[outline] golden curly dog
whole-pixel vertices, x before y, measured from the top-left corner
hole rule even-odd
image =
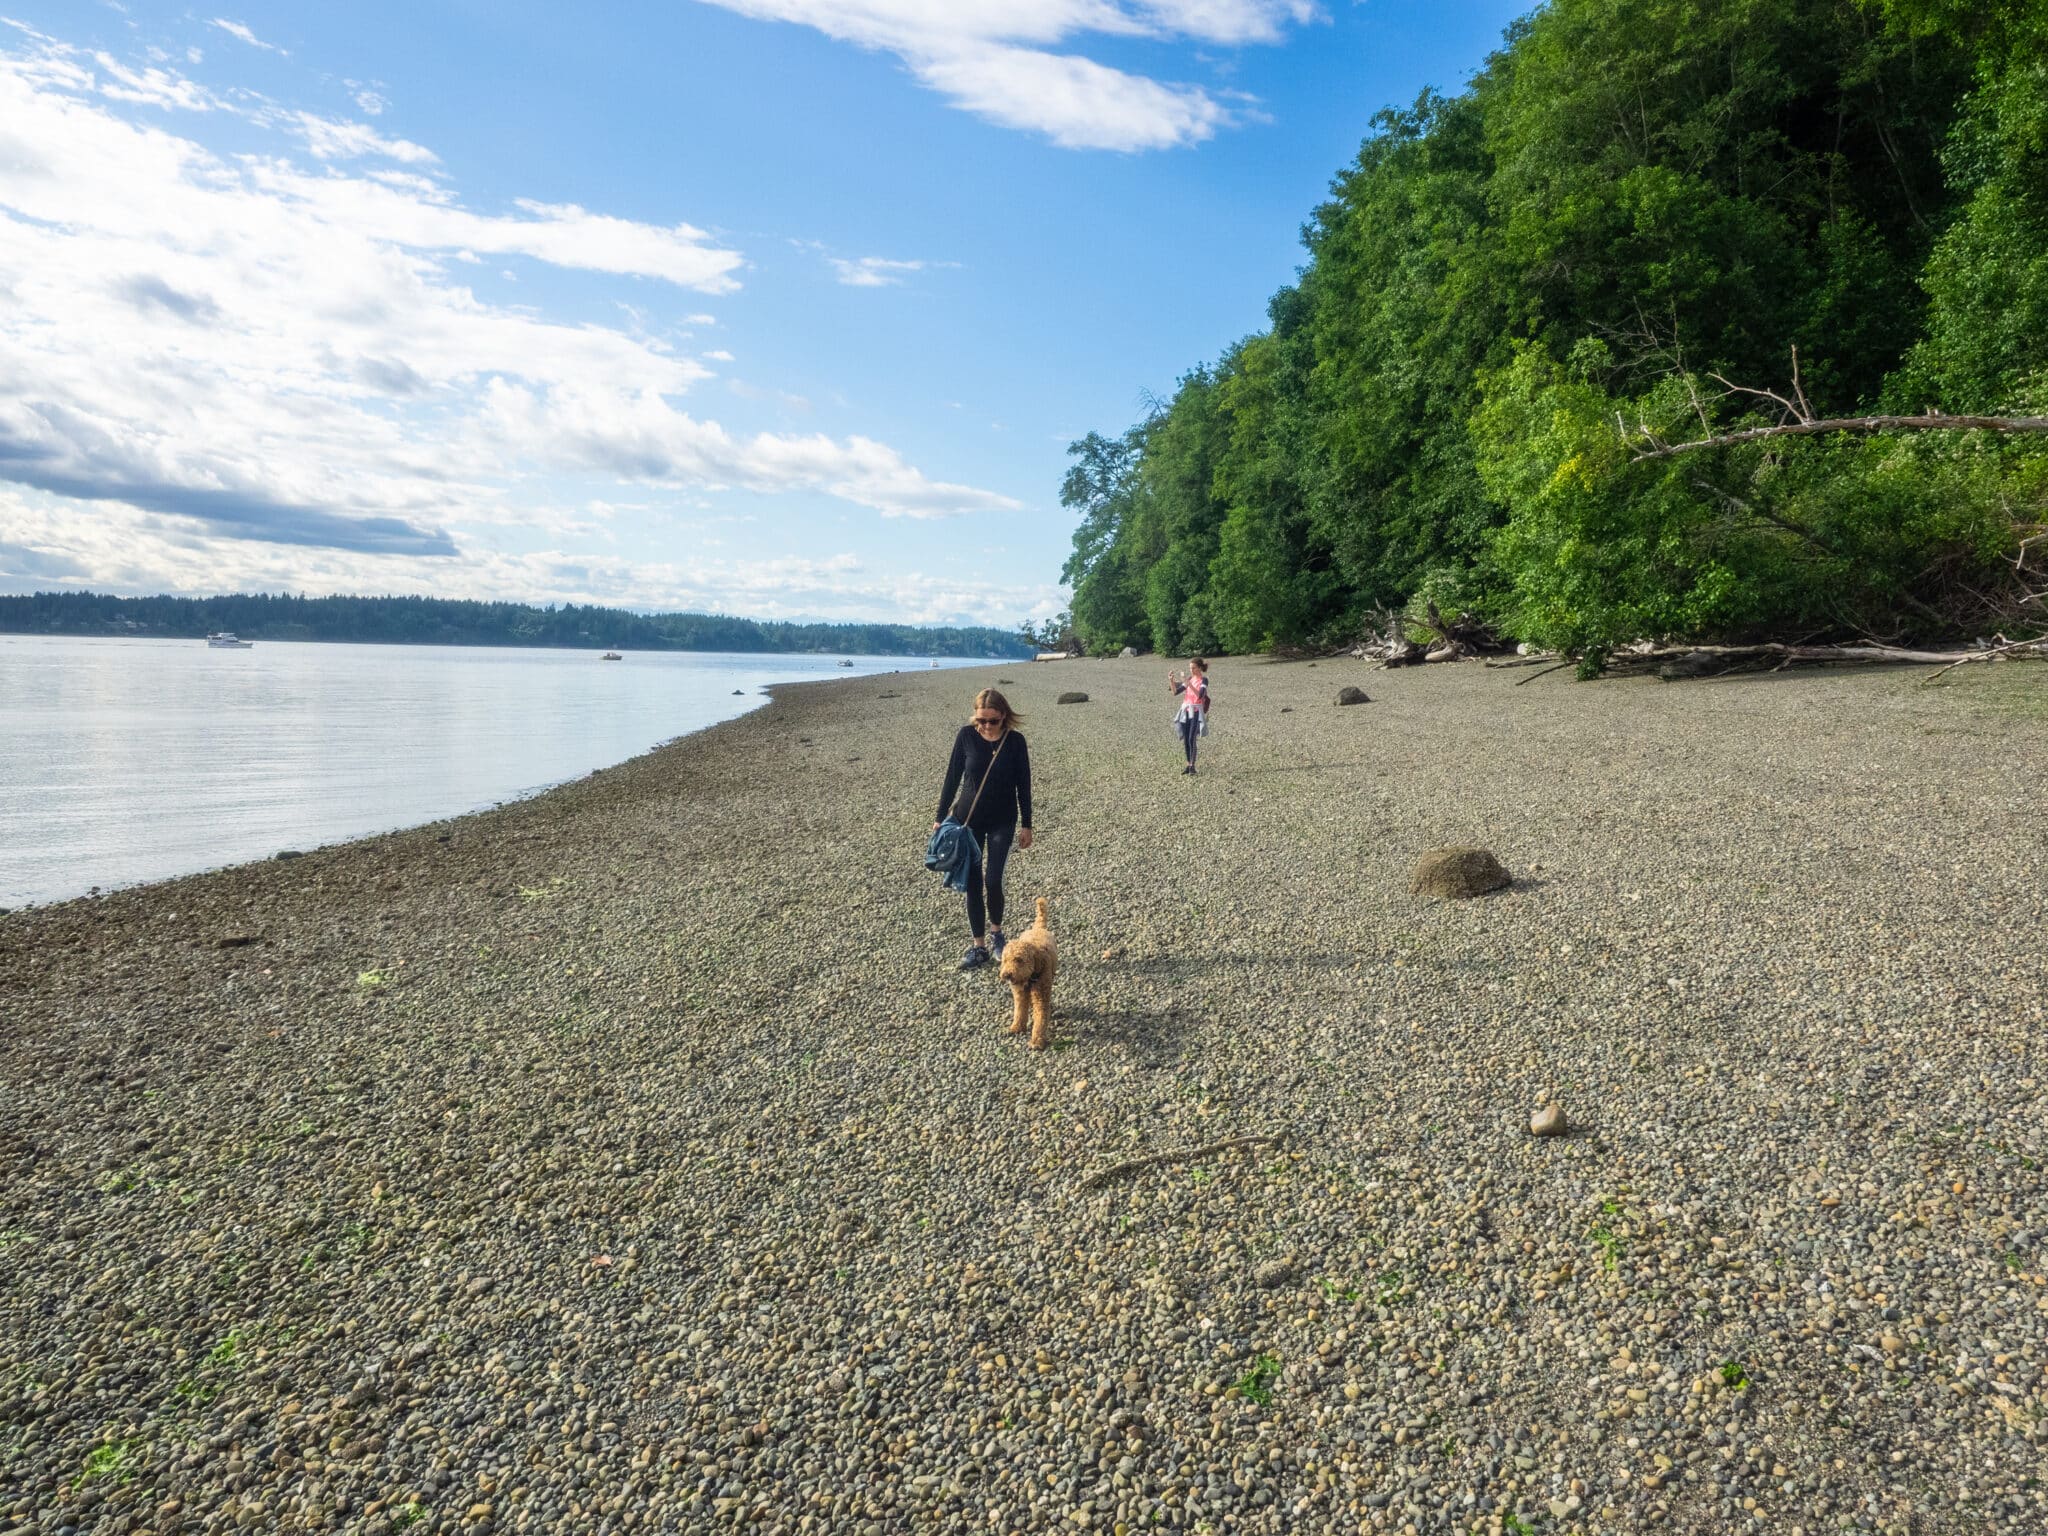
[[[1050,1038],[1052,986],[1057,966],[1055,942],[1047,924],[1047,900],[1042,897],[1037,899],[1035,924],[1007,942],[1000,965],[1000,975],[1013,989],[1014,1015],[1009,1034],[1024,1032],[1028,999],[1032,1023],[1028,1045],[1033,1049],[1043,1048]]]

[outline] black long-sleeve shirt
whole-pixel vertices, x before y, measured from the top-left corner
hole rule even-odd
[[[956,809],[963,820],[986,771],[988,777],[970,821],[964,822],[977,832],[1032,826],[1032,794],[1028,747],[1023,735],[1013,728],[995,742],[985,740],[973,726],[963,726],[955,739],[935,819],[943,820]]]

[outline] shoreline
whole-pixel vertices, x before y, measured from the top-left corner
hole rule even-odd
[[[611,1528],[910,1529],[1327,1529],[1816,1530],[1853,1511],[1914,1531],[2030,1529],[2048,1515],[2036,1477],[2048,1407],[2048,1201],[2038,780],[2048,761],[2048,710],[1994,672],[1935,690],[1897,673],[1513,686],[1515,673],[1220,659],[1201,775],[1180,779],[1161,659],[990,664],[1026,720],[1041,837],[1009,866],[1013,929],[1045,893],[1063,955],[1050,1051],[1010,1039],[1001,981],[953,972],[965,922],[920,862],[947,750],[979,668],[781,685],[766,706],[500,809],[0,920],[0,1413],[18,1527],[579,1532]],[[1470,904],[1408,897],[1413,856],[1451,842],[1491,846],[1516,883]],[[1079,1187],[1104,1166],[1261,1134],[1285,1139]],[[1580,1130],[1532,1140],[1527,1116],[1549,1094]]]

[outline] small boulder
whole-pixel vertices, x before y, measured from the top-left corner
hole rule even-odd
[[[732,690],[732,696],[743,696],[743,690],[739,689]]]
[[[1262,1289],[1274,1289],[1284,1285],[1294,1278],[1297,1269],[1292,1259],[1282,1258],[1259,1265],[1254,1274],[1254,1283]]]
[[[1084,703],[1089,701],[1089,695],[1082,691],[1067,691],[1059,694],[1056,699],[1056,704],[1067,704]]]
[[[1416,863],[1410,882],[1410,894],[1460,899],[1470,898],[1510,885],[1510,876],[1494,855],[1485,849],[1466,847],[1436,849],[1424,854]]]
[[[1569,1125],[1566,1115],[1561,1106],[1554,1103],[1539,1108],[1531,1117],[1530,1124],[1531,1134],[1538,1137],[1555,1137],[1567,1134]]]
[[[1347,685],[1340,690],[1336,698],[1337,705],[1342,706],[1361,704],[1371,702],[1370,698],[1363,689],[1356,686]]]
[[[1127,645],[1120,650],[1119,655],[1119,659],[1136,659],[1137,653],[1132,646]]]
[[[288,849],[279,851],[274,855],[275,859],[281,861],[298,859],[303,856],[302,850]]]

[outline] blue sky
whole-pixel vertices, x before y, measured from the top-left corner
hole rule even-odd
[[[1119,432],[1183,372],[1264,323],[1265,302],[1301,261],[1297,230],[1382,106],[1462,85],[1523,6],[1452,0],[666,0],[571,7],[528,0],[424,0],[186,8],[143,0],[0,1],[0,590],[402,592],[810,618],[1009,624],[1054,613],[1073,520],[1057,503],[1067,443],[1090,429]]]

